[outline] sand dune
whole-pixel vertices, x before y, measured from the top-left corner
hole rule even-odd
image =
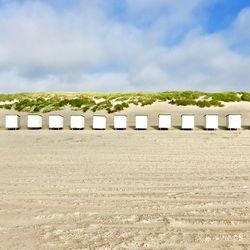
[[[88,129],[83,131],[50,131],[46,130],[36,131],[21,130],[17,131],[0,131],[0,249],[175,249],[250,249],[250,134],[250,130],[234,131],[219,130],[211,132],[198,130],[194,131],[182,131],[175,129],[168,131],[159,131],[152,128],[148,131],[135,131],[131,129],[124,131],[93,131]],[[180,107],[174,107],[174,122],[178,123]],[[228,107],[219,111],[222,117],[229,110],[238,112],[237,108]],[[247,110],[241,110],[245,115],[245,122],[250,121]],[[153,111],[148,107],[150,118],[153,124]],[[136,108],[130,110],[129,117],[138,112]],[[197,114],[204,111],[192,109]],[[157,112],[163,111],[158,107]],[[186,107],[185,111],[191,111]]]
[[[151,105],[142,107],[140,106],[133,106],[116,114],[126,114],[128,117],[128,129],[134,129],[135,123],[135,115],[142,114],[149,116],[149,130],[156,129],[158,125],[158,115],[166,113],[172,115],[172,119],[173,129],[179,129],[181,124],[181,114],[195,114],[195,119],[196,129],[202,129],[202,126],[204,126],[204,114],[219,114],[219,124],[222,130],[225,128],[226,122],[226,115],[231,114],[242,114],[242,121],[243,129],[250,128],[250,102],[241,102],[225,103],[225,107],[207,108],[200,108],[196,106],[177,106],[169,104],[165,102],[158,102]],[[80,111],[73,111],[69,109],[61,110],[49,113],[42,113],[44,124],[44,129],[48,129],[48,115],[53,114],[60,114],[64,116],[64,129],[69,129],[70,115],[77,114],[84,114]],[[99,111],[94,113],[92,112],[88,112],[84,113],[86,121],[86,130],[91,129],[92,123],[92,116],[96,114],[107,115],[107,129],[113,129],[113,114],[109,114],[105,111]],[[21,115],[21,128],[26,130],[27,124],[27,112],[20,112],[5,110],[0,110],[0,130],[5,128],[4,119],[5,114],[17,114]]]

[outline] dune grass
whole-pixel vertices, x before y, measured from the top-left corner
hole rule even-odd
[[[99,110],[105,110],[109,113],[112,113],[123,110],[131,105],[139,105],[141,106],[150,105],[157,101],[163,102],[167,102],[171,104],[181,106],[194,105],[202,108],[214,106],[219,107],[223,106],[223,102],[229,102],[250,101],[250,93],[246,92],[233,92],[209,93],[194,91],[174,91],[172,92],[133,92],[111,93],[79,92],[43,92],[29,93],[7,94],[0,94],[0,108],[18,110],[16,111],[35,112],[47,112],[59,110],[68,107],[74,110],[81,110],[84,112],[91,111],[95,112]]]

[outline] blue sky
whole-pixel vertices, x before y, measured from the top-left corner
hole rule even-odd
[[[157,91],[180,90],[227,91],[250,91],[250,0],[104,0],[53,0],[36,1],[18,0],[0,0],[0,92],[4,93],[28,91]]]
[[[222,0],[220,1],[215,1],[214,0],[215,4],[210,5],[206,12],[205,11],[204,15],[206,18],[205,28],[207,32],[216,32],[222,29],[226,29],[235,19],[240,12],[245,8],[246,8],[250,7],[250,3],[249,0]]]

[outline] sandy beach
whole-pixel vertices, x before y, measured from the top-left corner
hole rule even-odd
[[[21,113],[22,129],[18,131],[6,131],[3,127],[3,118],[9,111],[0,111],[0,119],[0,249],[174,249],[193,249],[245,250],[250,249],[250,116],[250,104],[246,103],[227,104],[224,108],[201,109],[196,107],[179,107],[158,103],[151,106],[130,108],[124,112],[128,115],[129,129],[124,131],[112,131],[112,115],[108,115],[108,131],[94,131],[90,129],[92,113],[85,114],[87,126],[84,131],[71,131],[67,129],[68,115],[75,112],[66,111],[55,112],[65,115],[65,129],[61,131],[50,131],[45,128],[39,131],[32,131],[25,129],[25,113]],[[230,113],[242,113],[243,131],[225,131],[225,115]],[[203,115],[209,113],[220,114],[220,131],[202,131]],[[173,129],[169,131],[160,131],[156,129],[157,117],[159,113],[169,113],[173,115]],[[196,115],[196,127],[194,131],[179,131],[181,113],[192,113]],[[134,114],[149,114],[150,129],[146,131],[134,131]]]

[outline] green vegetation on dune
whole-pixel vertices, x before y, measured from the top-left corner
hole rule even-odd
[[[246,92],[242,92],[241,95],[242,93],[241,99],[242,101],[246,101],[250,102],[250,93]]]
[[[229,102],[250,101],[250,93],[246,92],[233,92],[213,93],[209,93],[194,91],[175,91],[173,92],[133,92],[115,93],[73,92],[47,92],[8,94],[0,94],[0,108],[11,109],[19,111],[32,112],[47,112],[59,110],[68,107],[74,110],[81,110],[84,112],[90,111],[95,112],[99,110],[105,110],[109,113],[112,113],[123,110],[131,105],[139,105],[141,106],[150,105],[157,101],[170,103],[170,104],[182,106],[193,105],[201,107],[201,108],[214,106],[219,107],[223,106],[223,102]]]

